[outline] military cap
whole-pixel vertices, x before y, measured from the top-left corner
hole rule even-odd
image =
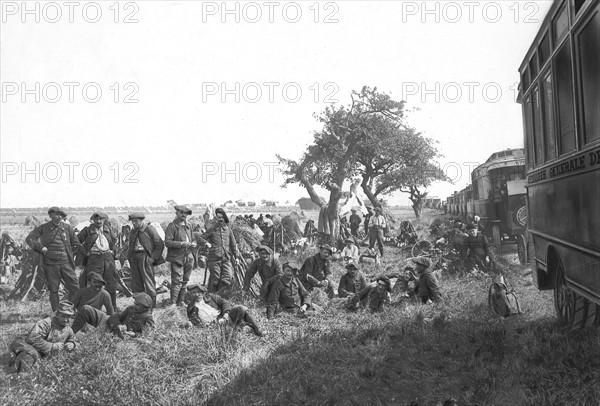
[[[377,207],[376,206],[375,211],[380,213],[381,211],[382,213],[382,208],[381,207]]]
[[[203,292],[203,293],[207,291],[207,288],[204,286],[200,284],[193,284],[187,286],[187,290],[190,292],[197,291]]]
[[[137,212],[129,214],[128,218],[130,221],[134,219],[138,219],[143,220],[145,219],[145,215],[142,213]]]
[[[256,248],[256,252],[260,253],[262,251],[266,251],[270,254],[269,255],[273,254],[273,252],[271,248],[265,245],[261,245]]]
[[[288,262],[287,262],[282,265],[282,270],[284,270],[287,268],[293,269],[292,270],[295,275],[299,270],[299,269],[296,264]]]
[[[137,293],[133,293],[133,295],[135,303],[139,304],[147,308],[151,308],[152,306],[152,301],[151,297],[147,294],[143,292],[135,292]]]
[[[470,224],[468,225],[467,225],[466,229],[469,230],[475,229],[478,227],[474,224]]]
[[[353,262],[355,261],[349,261],[347,265],[344,267],[347,269],[353,269],[357,270],[359,269],[355,263]]]
[[[354,209],[351,209],[352,212],[356,212],[357,210],[353,208]]]
[[[223,217],[225,223],[228,224],[229,222],[229,220],[226,213],[225,212],[222,208],[217,208],[215,211],[215,215],[217,214],[221,214]]]
[[[106,283],[102,276],[99,274],[95,272],[91,272],[90,274],[89,272],[88,278],[87,276],[88,281],[99,281],[106,285]]]
[[[355,242],[352,238],[348,238],[344,240],[344,243],[355,243]]]
[[[431,263],[430,259],[422,256],[418,256],[420,257],[413,258],[412,260],[415,264],[419,264],[425,266],[425,267],[429,267],[431,264]]]
[[[108,219],[108,215],[106,213],[102,212],[94,212],[90,218],[90,220],[94,220],[97,218],[105,220]]]
[[[333,250],[331,246],[327,244],[323,245],[321,245],[320,248],[322,250],[324,249],[329,251],[331,255],[333,252]]]
[[[185,213],[185,214],[190,215],[192,214],[192,210],[188,207],[184,205],[177,205],[173,208],[177,211],[179,211]]]
[[[67,215],[65,212],[65,211],[58,207],[54,206],[48,209],[48,215],[55,213],[60,215],[63,217],[67,217]]]
[[[75,314],[74,308],[74,304],[72,302],[68,301],[63,301],[59,303],[59,306],[56,312],[57,314],[60,313],[71,316]]]

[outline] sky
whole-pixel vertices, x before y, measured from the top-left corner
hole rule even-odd
[[[455,182],[433,184],[429,196],[445,197],[468,184],[471,170],[498,150],[523,147],[521,106],[516,103],[519,67],[552,2],[548,1],[416,1],[255,2],[147,1],[102,2],[1,2],[0,49],[0,208],[61,206],[80,207],[163,205],[169,200],[193,204],[242,200],[292,202],[309,195],[296,184],[283,189],[276,155],[298,160],[320,127],[314,116],[332,103],[349,105],[351,92],[368,85],[406,102],[407,123],[437,142],[442,156],[438,163]],[[391,204],[408,204],[407,195],[398,193],[388,198]]]

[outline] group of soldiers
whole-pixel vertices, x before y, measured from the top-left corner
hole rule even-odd
[[[127,258],[130,264],[134,304],[120,311],[117,306],[117,282],[115,264],[115,244],[117,239],[106,222],[108,215],[98,211],[90,217],[91,223],[77,234],[66,221],[65,211],[55,206],[47,210],[51,220],[35,228],[26,238],[26,243],[42,256],[42,267],[48,284],[53,315],[37,322],[27,336],[18,338],[11,344],[12,363],[17,371],[24,371],[40,358],[61,350],[72,351],[77,347],[76,332],[87,329],[86,325],[103,328],[122,337],[140,335],[144,329],[154,326],[153,314],[157,296],[154,267],[169,261],[171,276],[170,304],[177,306],[187,305],[189,325],[205,325],[215,322],[239,327],[248,325],[257,336],[263,336],[262,331],[246,307],[232,304],[221,296],[231,284],[239,256],[237,244],[226,213],[221,207],[215,210],[215,224],[204,232],[195,232],[187,218],[193,213],[190,208],[178,204],[175,208],[175,218],[166,228],[164,241],[154,227],[146,222],[144,213],[132,213],[128,216],[133,228],[129,231]],[[260,296],[266,307],[267,320],[282,312],[305,315],[323,310],[316,304],[311,303],[311,293],[316,289],[322,289],[331,300],[335,296],[331,268],[332,247],[323,244],[316,254],[306,259],[302,266],[291,262],[281,264],[267,245],[257,247],[258,256],[246,272],[242,289],[249,290],[253,277],[258,273],[261,281]],[[346,273],[339,282],[338,294],[347,309],[355,309],[361,306],[378,312],[389,299],[391,284],[388,276],[381,276],[373,283],[367,283],[356,260],[357,248],[349,237],[344,255],[346,260]],[[430,264],[427,258],[416,258],[415,262],[420,283],[415,291],[424,302],[440,300],[439,287],[434,275],[427,271]],[[207,266],[209,277],[207,285],[188,285],[195,261],[193,253],[199,244],[208,249]],[[373,230],[373,244],[381,238],[385,220],[377,208],[373,215],[365,218],[368,230]],[[82,256],[84,269],[77,278],[73,256],[76,252]],[[61,281],[67,290],[66,300],[60,301],[59,290]],[[360,221],[351,218],[351,224],[358,225]],[[165,245],[168,256],[162,258]]]

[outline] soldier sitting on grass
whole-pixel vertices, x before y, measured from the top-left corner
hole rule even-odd
[[[432,302],[442,302],[442,296],[440,286],[436,277],[431,268],[431,262],[428,258],[420,256],[412,260],[416,265],[416,269],[418,280],[415,289],[415,293],[421,300],[423,304],[428,304]]]
[[[189,301],[187,308],[187,313],[190,323],[196,326],[206,326],[215,322],[221,325],[231,324],[234,329],[242,328],[246,325],[252,328],[253,332],[260,338],[263,334],[261,330],[250,313],[247,307],[240,305],[232,306],[230,302],[213,293],[208,293],[207,288],[201,285],[189,285],[187,298]]]
[[[352,309],[358,309],[361,305],[373,312],[378,312],[383,310],[383,306],[390,304],[391,283],[388,277],[382,275],[377,278],[375,283],[370,284],[360,292],[353,296],[352,301]]]
[[[311,297],[308,291],[296,276],[300,270],[296,267],[289,263],[283,264],[283,276],[274,282],[267,303],[267,319],[272,319],[278,311],[283,311],[294,314],[305,315],[311,306]]]
[[[99,310],[104,306],[106,312],[109,316],[116,312],[113,307],[110,294],[105,289],[106,282],[99,273],[92,272],[87,275],[88,286],[77,291],[73,297],[73,304],[78,311],[83,308],[84,305],[89,305]]]
[[[134,300],[134,304],[126,308],[123,312],[114,314],[110,316],[103,312],[89,305],[84,305],[77,315],[74,324],[76,333],[87,323],[95,327],[102,327],[117,335],[122,338],[125,336],[138,337],[145,329],[154,327],[154,321],[152,313],[153,300],[149,295],[143,292],[137,292],[133,294]]]
[[[9,347],[11,354],[9,365],[16,373],[27,373],[31,368],[39,359],[64,351],[73,351],[77,347],[77,343],[75,335],[70,325],[72,316],[75,314],[72,302],[64,301],[59,303],[58,308],[55,315],[44,319],[37,322],[26,337],[20,337],[14,340]]]

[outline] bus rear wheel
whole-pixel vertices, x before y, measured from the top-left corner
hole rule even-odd
[[[555,307],[560,323],[564,325],[571,330],[581,329],[585,327],[588,317],[588,303],[586,299],[567,286],[562,264],[558,262],[555,272],[555,286],[554,295]]]
[[[519,261],[522,265],[526,265],[528,262],[527,248],[525,239],[523,235],[517,235],[517,245],[518,257]]]

